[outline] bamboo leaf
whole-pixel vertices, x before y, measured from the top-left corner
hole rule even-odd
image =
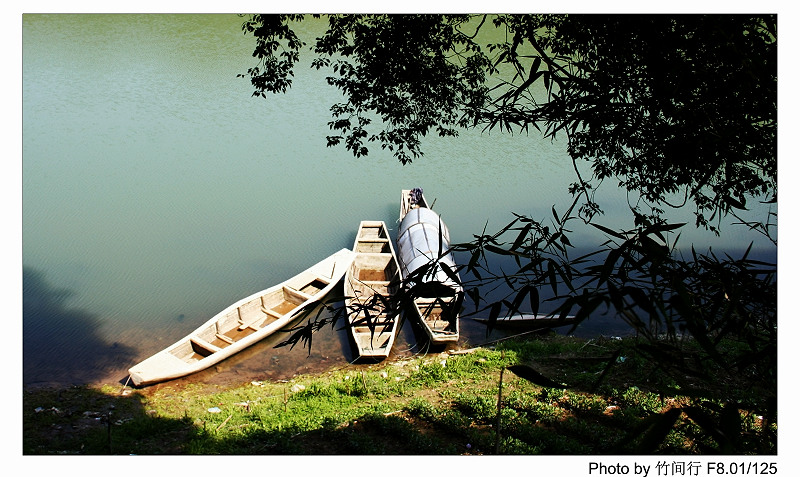
[[[467,265],[467,271],[471,271],[476,269],[478,262],[480,258],[480,251],[476,249],[471,254],[471,256],[469,261]]]
[[[736,441],[742,430],[742,420],[736,403],[730,402],[726,402],[720,415],[720,429],[723,435],[727,438],[725,444],[721,443],[721,454],[733,454],[737,452],[736,445]]]
[[[546,377],[528,365],[513,365],[506,368],[507,369],[519,377],[537,385],[540,386],[552,388],[565,389],[569,387],[568,385],[562,383],[558,383]]]
[[[612,367],[616,364],[622,350],[618,350],[612,354],[602,372],[592,387],[592,393],[596,392],[602,381],[608,373]]]
[[[447,264],[443,262],[439,262],[440,267],[451,280],[455,283],[460,285],[461,281],[459,277],[455,271]]]
[[[455,296],[455,290],[449,286],[437,281],[433,281],[429,282],[424,282],[413,286],[411,290],[411,296],[417,298],[427,298],[450,297]]]
[[[686,223],[677,223],[671,224],[667,223],[659,224],[654,224],[646,228],[643,232],[645,234],[653,234],[651,233],[670,231],[680,228],[686,225]]]
[[[661,414],[654,415],[644,420],[641,425],[633,428],[624,441],[630,441],[641,435],[642,436],[640,441],[633,451],[634,454],[651,454],[655,453],[675,424],[682,413],[681,408],[672,408]]]
[[[487,244],[484,248],[488,251],[492,252],[499,255],[512,255],[512,253],[506,250],[496,246]]]
[[[727,195],[722,197],[723,202],[724,202],[729,206],[736,209],[743,210],[747,210],[744,202]]]
[[[439,223],[438,244],[438,257],[442,257],[443,253],[443,235],[441,231],[443,227],[441,217],[439,217]]]
[[[516,250],[521,246],[528,234],[532,227],[533,223],[527,223],[521,230],[511,248]]]
[[[480,292],[478,288],[474,287],[467,290],[466,291],[467,295],[472,299],[475,304],[476,310],[476,312],[478,308],[481,300]]]
[[[534,57],[531,67],[530,72],[530,77],[532,77],[536,74],[541,75],[541,72],[538,72],[539,69],[542,61],[541,57],[536,56],[538,57]]]
[[[531,286],[530,288],[529,295],[530,305],[534,316],[538,314],[539,308],[539,293],[538,288]]]
[[[640,288],[631,286],[626,286],[622,288],[622,292],[628,296],[634,301],[635,305],[647,312],[650,313],[654,312],[655,310],[652,303],[647,295],[644,290]]]
[[[553,260],[549,260],[547,267],[547,274],[549,278],[551,287],[554,294],[557,294],[557,283],[555,267]]]
[[[737,409],[729,403],[723,409],[720,415],[720,424],[724,425],[725,429],[717,423],[715,419],[704,410],[698,407],[687,407],[683,409],[687,416],[700,427],[718,443],[720,454],[735,454],[734,436],[738,436],[740,432],[740,418]]]
[[[487,322],[487,337],[495,327],[496,322],[501,310],[501,303],[497,302],[492,304],[490,310],[489,316]]]
[[[607,234],[620,239],[626,239],[626,237],[620,233],[599,224],[591,223],[591,225]]]

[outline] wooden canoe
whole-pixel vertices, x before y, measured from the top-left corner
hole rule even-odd
[[[388,357],[397,333],[397,314],[391,312],[388,300],[395,295],[401,284],[400,271],[395,252],[386,226],[383,221],[361,221],[353,246],[356,256],[346,273],[344,283],[345,302],[350,324],[349,329],[359,357],[379,359]]]
[[[420,189],[403,190],[401,194],[399,227],[397,241],[399,262],[403,279],[408,287],[406,279],[421,267],[436,262],[446,264],[454,273],[456,268],[452,254],[448,252],[450,240],[448,229],[439,216],[431,210]],[[438,345],[458,342],[459,336],[459,310],[455,309],[460,305],[459,296],[463,294],[461,285],[450,278],[441,268],[437,267],[421,277],[421,282],[438,282],[451,288],[453,293],[447,296],[415,298],[411,313],[413,318],[420,324],[432,343]],[[443,253],[440,258],[440,246]]]
[[[325,297],[340,280],[353,261],[356,253],[343,249],[290,279],[240,300],[226,308],[185,337],[168,347],[129,369],[130,377],[135,385],[147,385],[188,375],[205,369],[233,355],[279,330],[300,316],[301,312]]]
[[[518,331],[531,331],[539,329],[543,330],[568,325],[573,325],[576,321],[576,317],[571,315],[567,316],[562,319],[558,316],[525,314],[520,314],[505,318],[498,318],[494,325],[495,329]],[[489,321],[488,318],[473,318],[474,320],[486,325]]]

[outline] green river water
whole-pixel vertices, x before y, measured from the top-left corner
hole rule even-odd
[[[309,58],[297,67],[293,88],[286,94],[263,99],[253,98],[249,79],[235,77],[256,63],[251,56],[255,40],[241,32],[242,18],[235,15],[23,15],[22,246],[24,315],[23,380],[26,385],[124,381],[127,368],[178,339],[232,302],[287,278],[343,247],[350,247],[360,220],[384,220],[395,233],[401,189],[421,186],[449,227],[454,242],[468,241],[488,223],[490,232],[505,225],[515,212],[545,219],[554,205],[562,210],[570,199],[566,190],[574,174],[563,144],[533,136],[465,131],[457,138],[427,138],[423,144],[425,156],[405,167],[375,145],[367,158],[355,158],[343,148],[326,148],[330,107],[340,96],[324,82],[325,72],[309,69]],[[276,349],[266,342],[194,378],[214,382],[267,378],[279,379],[323,366],[346,365],[351,356],[341,332],[325,330],[310,349]],[[605,225],[624,227],[625,196],[613,186],[604,193]],[[742,249],[750,241],[736,233],[721,240],[688,230],[704,245]],[[409,330],[394,348],[399,355],[422,352]],[[464,339],[474,344],[486,339],[484,329],[464,324]],[[577,231],[575,236],[595,244],[601,239]],[[313,39],[315,23],[304,26],[303,34]],[[595,332],[620,332],[612,322]]]

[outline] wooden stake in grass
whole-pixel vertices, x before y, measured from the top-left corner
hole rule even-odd
[[[112,445],[112,430],[111,415],[111,411],[106,412],[107,432],[107,438],[108,450],[109,454],[113,454]]]
[[[232,417],[232,415],[231,413],[216,429],[216,431],[218,431],[224,426],[225,426]]]
[[[500,437],[501,418],[502,398],[503,374],[506,367],[502,367],[500,373],[497,407],[496,425],[495,434],[496,432],[495,449],[495,455],[499,455]]]

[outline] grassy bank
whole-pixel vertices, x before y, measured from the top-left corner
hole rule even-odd
[[[723,380],[698,383],[706,395],[710,390],[715,397],[696,397],[692,389],[676,391],[670,377],[658,373],[658,367],[636,356],[634,339],[597,339],[588,341],[565,337],[551,336],[523,342],[504,342],[491,349],[480,348],[461,354],[437,354],[370,365],[351,366],[313,376],[301,376],[289,382],[248,382],[231,388],[181,384],[180,380],[156,387],[136,389],[109,386],[23,392],[23,454],[415,454],[623,454],[628,453],[687,454],[729,453],[746,454],[776,454],[777,423],[762,420],[766,410],[758,390]],[[525,364],[556,382],[570,385],[565,389],[540,386],[511,372],[507,366]],[[736,439],[715,437],[713,429],[726,426],[726,422],[738,422]],[[503,382],[498,416],[498,393]],[[737,417],[731,421],[731,408]]]

